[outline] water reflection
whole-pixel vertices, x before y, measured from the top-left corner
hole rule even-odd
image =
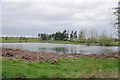
[[[11,48],[17,48],[26,50],[35,51],[41,51],[50,52],[57,53],[61,53],[68,54],[66,53],[73,54],[95,54],[104,53],[108,53],[118,51],[118,47],[116,46],[112,47],[114,46],[110,47],[100,46],[90,46],[80,45],[66,44],[59,44],[45,43],[2,43],[3,48],[4,47]]]

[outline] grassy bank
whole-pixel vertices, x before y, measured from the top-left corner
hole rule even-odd
[[[35,78],[81,78],[92,78],[90,77],[96,78],[94,77],[99,78],[97,77],[102,78],[104,77],[109,78],[113,78],[118,77],[118,59],[107,59],[95,58],[81,57],[83,58],[79,58],[59,59],[57,64],[51,64],[47,62],[32,62],[16,60],[11,60],[3,59],[2,63],[3,76],[1,77],[6,78],[20,77]]]
[[[14,43],[27,42],[38,42],[40,41],[36,38],[27,38],[27,40],[21,40],[18,38],[16,37],[14,38],[10,37],[12,38],[8,38],[7,40],[4,38],[1,39],[1,42],[6,43]]]
[[[29,42],[33,42],[40,43],[38,42],[45,43],[50,43],[63,44],[74,44],[87,45],[99,45],[100,47],[100,43],[88,40],[84,41],[86,40],[75,40],[69,41],[71,40],[66,41],[62,41],[52,40],[41,40],[37,38],[28,38],[20,40],[22,39],[15,37],[10,37],[9,39],[8,37],[6,41],[6,38],[4,38],[0,39],[0,42],[7,43],[16,43]],[[110,46],[120,46],[120,44],[117,42],[113,42],[115,41],[111,42]]]

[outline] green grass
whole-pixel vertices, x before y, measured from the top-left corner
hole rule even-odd
[[[4,37],[2,40],[3,43],[15,43],[22,42],[26,42],[26,40],[21,40],[18,38],[8,38],[7,41]],[[38,42],[40,41],[36,38],[27,38],[27,42]]]
[[[0,80],[2,77],[2,59],[0,55]]]
[[[103,78],[101,77],[112,78],[117,77],[118,71],[118,60],[116,59],[108,59],[92,58],[84,57],[82,58],[66,59],[59,59],[57,64],[51,64],[47,62],[32,62],[16,60],[9,60],[3,59],[2,64],[3,75],[1,76],[4,78],[12,78],[19,77],[36,78],[86,78],[84,77],[89,78]]]
[[[27,38],[27,42],[36,42],[47,43],[45,42],[50,43],[63,44],[74,44],[85,45],[83,44],[90,45],[99,45],[99,43],[96,43],[92,41],[78,40],[67,41],[63,41],[49,40],[42,40],[35,38]],[[2,38],[2,40],[0,37],[0,42],[7,43],[13,43],[26,42],[26,40],[20,40],[20,38],[14,37],[9,37],[6,41],[6,38]],[[117,42],[115,42],[113,41],[110,46],[120,46],[120,44]]]

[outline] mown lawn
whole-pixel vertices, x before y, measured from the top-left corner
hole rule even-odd
[[[2,77],[5,78],[14,78],[18,77],[33,78],[104,78],[102,77],[109,78],[117,78],[118,76],[118,59],[109,59],[95,58],[81,57],[83,58],[78,58],[70,59],[72,58],[66,59],[59,59],[57,64],[51,64],[47,62],[32,62],[17,60],[11,60],[3,59],[2,62]]]

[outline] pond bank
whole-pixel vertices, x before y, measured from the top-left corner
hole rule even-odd
[[[14,60],[18,59],[30,61],[43,61],[50,62],[52,64],[57,63],[57,60],[60,58],[72,58],[85,57],[100,58],[119,58],[118,53],[118,52],[111,53],[107,54],[109,53],[105,54],[90,54],[86,55],[82,54],[61,54],[57,53],[59,54],[56,53],[42,52],[29,51],[20,49],[16,49],[6,48],[2,48],[1,47],[0,52],[2,52],[2,57],[6,59]]]
[[[65,41],[55,40],[40,40],[36,38],[28,38],[26,42],[26,40],[21,40],[18,38],[12,38],[7,40],[3,38],[2,37],[2,41],[0,41],[2,43],[49,43],[62,44],[70,44],[83,45],[91,45],[104,46],[120,46],[119,42],[118,41],[114,41],[109,44],[111,45],[105,45],[98,42],[91,41],[87,40],[69,40]]]

